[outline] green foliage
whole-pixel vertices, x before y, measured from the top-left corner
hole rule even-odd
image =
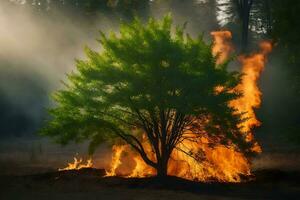
[[[65,83],[65,89],[58,91],[54,96],[57,106],[50,110],[51,118],[41,133],[55,138],[59,143],[66,144],[70,141],[76,141],[91,140],[90,153],[102,142],[119,138],[132,145],[139,153],[143,154],[143,149],[139,146],[141,139],[141,133],[147,133],[148,138],[154,149],[157,148],[156,139],[161,138],[160,143],[164,145],[170,145],[170,152],[177,145],[176,141],[182,137],[182,133],[188,126],[209,131],[210,134],[223,138],[224,145],[231,140],[240,144],[242,137],[237,126],[240,121],[239,115],[233,115],[234,110],[227,105],[229,101],[239,96],[231,90],[239,83],[240,77],[237,72],[228,72],[227,63],[216,66],[216,59],[211,52],[211,45],[207,45],[201,36],[194,40],[188,35],[184,34],[184,27],[178,27],[172,30],[172,20],[169,14],[160,21],[150,18],[146,26],[137,18],[131,23],[121,25],[119,34],[111,33],[108,37],[102,32],[99,41],[103,49],[98,52],[89,48],[85,49],[87,60],[76,60],[77,71],[68,75],[68,83]],[[215,93],[215,87],[222,85],[225,89],[219,93]],[[167,143],[166,138],[170,140],[174,137],[174,143]],[[194,124],[194,120],[200,120],[203,124]]]

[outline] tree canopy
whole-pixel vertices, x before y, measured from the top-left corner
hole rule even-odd
[[[188,139],[187,132],[193,132],[195,138],[208,134],[223,144],[235,143],[238,150],[245,148],[244,139],[238,127],[241,119],[234,109],[228,106],[228,102],[240,96],[232,89],[239,83],[240,75],[236,72],[228,72],[227,67],[228,62],[216,66],[216,59],[211,52],[211,45],[206,44],[200,35],[196,40],[184,33],[184,27],[172,28],[172,18],[168,15],[160,21],[151,18],[145,26],[138,18],[128,24],[122,24],[118,34],[111,32],[108,37],[102,32],[99,41],[102,47],[101,51],[94,51],[89,48],[85,49],[87,60],[76,60],[76,71],[68,75],[68,81],[63,89],[57,92],[54,96],[57,105],[50,110],[51,118],[41,133],[55,138],[59,143],[66,144],[70,141],[77,141],[90,140],[90,152],[92,153],[101,142],[119,139],[131,145],[141,156],[146,163],[156,169],[159,175],[166,175],[167,164],[173,149],[185,139]],[[145,135],[156,157],[155,159],[151,159],[144,149],[142,142],[142,135]],[[222,90],[215,89],[222,85]]]

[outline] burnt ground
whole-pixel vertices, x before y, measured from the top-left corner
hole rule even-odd
[[[92,199],[107,199],[111,200],[116,199],[123,199],[127,200],[144,199],[148,200],[153,199],[158,200],[171,199],[186,199],[191,200],[198,199],[221,200],[238,199],[300,199],[300,172],[286,172],[278,170],[263,170],[255,172],[256,179],[248,182],[234,184],[232,183],[218,183],[214,182],[206,183],[202,183],[184,180],[176,177],[169,177],[163,181],[156,178],[133,178],[111,177],[103,177],[105,170],[93,169],[83,169],[81,170],[42,173],[34,175],[24,175],[20,176],[6,175],[0,176],[0,199],[6,200],[15,199],[42,199],[61,199],[65,200]]]

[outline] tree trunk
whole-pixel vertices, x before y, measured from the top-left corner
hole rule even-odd
[[[242,15],[242,51],[245,52],[247,51],[248,43],[248,35],[249,27],[250,13],[253,1],[254,0],[243,0],[242,8],[241,6],[242,12],[241,11]]]
[[[163,159],[159,162],[158,163],[156,171],[157,169],[157,177],[162,178],[163,178],[167,176],[168,160],[169,159]]]
[[[247,51],[248,43],[248,37],[249,21],[249,13],[247,10],[245,14],[244,12],[244,16],[242,28],[242,50],[243,52]]]
[[[163,147],[162,150],[162,154],[160,158],[157,163],[157,177],[161,178],[165,178],[168,174],[167,173],[168,167],[168,163],[170,156],[170,152],[169,154],[167,150],[166,152],[166,147]]]

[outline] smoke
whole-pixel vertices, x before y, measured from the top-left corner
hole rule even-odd
[[[99,29],[105,32],[112,30],[117,30],[119,25],[122,14],[113,11],[105,12],[101,11],[91,17],[79,12],[71,12],[66,10],[42,10],[35,7],[21,2],[13,3],[6,1],[0,1],[0,111],[0,138],[7,138],[0,143],[0,163],[6,163],[10,160],[29,164],[36,160],[45,166],[47,161],[52,163],[48,166],[62,167],[66,161],[72,161],[72,157],[76,153],[83,155],[86,149],[86,144],[80,145],[72,145],[62,149],[46,140],[37,138],[36,133],[41,126],[43,121],[47,116],[46,108],[51,106],[50,94],[61,87],[61,80],[65,80],[65,74],[75,69],[74,58],[84,58],[83,48],[87,45],[93,49],[99,49],[100,45],[96,41]],[[172,1],[150,1],[149,11],[140,16],[145,19],[150,15],[156,17],[161,17],[168,12],[172,13],[176,25],[182,25],[187,22],[187,32],[194,36],[204,31],[208,38],[211,30],[215,30],[217,26],[215,19],[213,7],[206,1],[176,0]],[[94,159],[98,167],[103,165],[101,158],[106,157],[111,158],[103,146]],[[60,163],[54,163],[56,159]],[[99,163],[96,158],[100,158]]]
[[[95,40],[98,36],[98,31],[117,30],[122,14],[111,11],[107,12],[98,12],[92,17],[88,17],[79,12],[75,12],[71,13],[64,10],[59,11],[54,9],[50,10],[40,10],[32,6],[21,2],[17,3],[8,3],[8,1],[0,1],[0,96],[1,94],[0,106],[1,110],[0,119],[3,123],[0,127],[0,137],[14,136],[31,135],[41,126],[43,118],[46,116],[45,108],[49,107],[50,102],[49,95],[54,91],[61,86],[60,81],[65,79],[65,74],[75,69],[74,64],[74,58],[84,58],[83,49],[85,45],[89,46],[94,49],[99,49],[100,45]],[[212,30],[217,29],[217,24],[216,19],[211,1],[185,0],[175,0],[171,1],[151,1],[149,7],[150,12],[143,15],[151,15],[159,18],[169,12],[173,15],[174,21],[176,25],[182,25],[188,21],[187,30],[192,36],[205,31],[207,37]]]
[[[44,11],[38,10],[29,5],[21,4],[16,5],[2,0],[0,4],[0,138],[17,136],[26,138],[35,137],[35,132],[41,127],[43,119],[47,117],[46,108],[51,105],[50,94],[61,86],[60,81],[65,79],[65,74],[75,69],[74,58],[84,58],[83,49],[85,45],[89,46],[93,49],[100,49],[99,45],[95,40],[98,36],[98,31],[117,30],[120,22],[120,14],[112,12],[100,12],[92,17],[86,17],[76,12]],[[288,95],[285,89],[289,87],[287,83],[288,76],[283,77],[282,72],[284,67],[279,67],[282,63],[278,58],[266,66],[261,83],[263,95],[262,107],[259,111],[259,118],[263,123],[257,135],[265,143],[269,143],[269,149],[273,150],[283,141],[274,136],[277,130],[277,135],[282,135],[282,132],[278,131],[282,118],[288,119],[289,112],[279,112],[285,109],[282,103]],[[171,11],[175,25],[182,25],[187,21],[187,32],[194,36],[202,32],[205,34],[206,38],[210,38],[210,32],[219,29],[219,25],[226,16],[217,12],[216,7],[225,0],[174,0],[162,1],[156,0],[150,2],[149,13],[144,14],[159,17]],[[29,158],[33,149],[40,149],[30,141],[27,145],[20,144],[15,146],[25,146],[20,151],[29,153]],[[1,142],[0,147],[0,159],[2,156],[1,152],[18,151],[13,145],[10,149]],[[69,148],[68,157],[72,160],[71,154],[84,151],[77,146]],[[46,154],[48,159],[54,155],[57,159],[57,154]],[[54,145],[52,152],[56,152],[58,147]],[[48,148],[48,141],[41,144]],[[269,60],[271,61],[276,57],[275,53]],[[14,142],[10,139],[6,144]],[[236,34],[232,38],[239,38]],[[277,141],[276,145],[270,145]],[[64,152],[60,148],[59,153]],[[19,158],[24,158],[23,154]],[[64,156],[61,160],[66,160]]]
[[[64,79],[66,73],[74,69],[74,58],[84,58],[83,51],[84,46],[87,45],[96,50],[99,46],[95,40],[98,36],[98,30],[114,29],[115,19],[110,16],[99,15],[92,19],[86,19],[64,14],[59,12],[42,12],[28,6],[11,4],[0,1],[0,8],[0,93],[1,97],[0,104],[1,112],[0,116],[1,124],[0,130],[1,136],[21,135],[32,134],[41,124],[42,119],[45,118],[45,109],[49,104],[49,94],[54,90],[60,86],[60,80]]]
[[[203,33],[205,37],[210,39],[210,32],[219,29],[218,20],[217,22],[216,12],[215,1],[207,0],[179,0],[161,1],[153,1],[150,8],[151,15],[157,17],[161,17],[167,13],[172,13],[174,24],[182,26],[185,23],[187,23],[186,30],[191,36],[198,37],[199,33]]]

